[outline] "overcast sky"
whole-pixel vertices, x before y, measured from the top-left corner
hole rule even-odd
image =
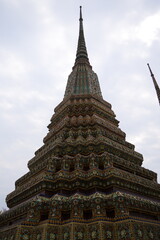
[[[45,0],[0,0],[0,133],[0,145],[1,149],[0,160],[0,209],[5,208],[5,196],[13,190],[15,181],[27,172],[27,163],[33,157],[36,150],[41,147],[43,138],[47,133],[47,126],[57,104],[62,101],[68,77],[74,63],[77,45],[79,21],[79,6],[83,5],[84,31],[89,58],[94,70],[98,75],[101,88],[104,99],[112,104],[112,108],[120,122],[120,127],[126,134],[126,140],[134,144],[137,151],[143,154],[144,159],[143,166],[156,172],[160,175],[160,109],[155,91],[147,66],[148,61],[160,86],[160,0],[140,0]]]

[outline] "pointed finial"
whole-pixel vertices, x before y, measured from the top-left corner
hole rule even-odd
[[[154,75],[150,67],[149,63],[147,63],[148,67],[152,77],[154,76]]]
[[[157,95],[159,103],[160,105],[160,89],[157,82],[151,69],[149,65],[149,63],[147,63],[149,70],[150,71],[153,82]]]
[[[82,6],[80,6],[80,19],[78,20],[83,20],[82,15]]]
[[[85,62],[86,60],[89,65],[89,61],[87,52],[85,40],[83,26],[82,10],[82,6],[80,6],[80,11],[79,26],[79,34],[78,43],[76,56],[75,65],[76,65],[78,61],[83,59],[84,60],[85,58]]]
[[[72,69],[72,71],[68,78],[67,84],[65,92],[64,99],[70,96],[84,95],[88,94],[102,99],[101,89],[100,88],[97,74],[92,70],[92,66],[90,65],[88,56],[87,51],[84,34],[83,25],[82,10],[82,6],[80,6],[79,30],[78,42],[76,56],[75,63]]]

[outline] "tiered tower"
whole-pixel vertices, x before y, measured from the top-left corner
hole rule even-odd
[[[68,81],[63,101],[56,107],[50,123],[48,127],[49,131],[47,135],[44,139],[44,145],[35,152],[35,156],[28,163],[29,172],[16,181],[15,186],[15,190],[6,197],[7,204],[10,209],[0,216],[0,239],[11,240],[130,240],[160,240],[160,186],[157,182],[157,174],[142,167],[143,158],[142,155],[136,152],[133,145],[125,140],[125,134],[118,126],[118,122],[110,104],[103,99],[101,92],[97,75],[93,71],[89,61],[84,37],[82,13],[80,8],[80,25],[78,45],[75,63],[72,71],[68,78]]]

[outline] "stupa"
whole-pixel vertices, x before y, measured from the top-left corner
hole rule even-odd
[[[49,131],[44,140],[43,146],[35,152],[35,156],[28,162],[29,171],[15,182],[15,190],[8,195],[6,200],[9,210],[0,215],[0,240],[118,240],[160,240],[160,186],[157,182],[157,174],[149,170],[142,167],[143,158],[141,154],[135,151],[134,145],[126,141],[126,135],[118,126],[119,122],[116,118],[110,104],[103,99],[97,75],[92,69],[89,60],[86,47],[84,35],[82,13],[80,7],[80,20],[78,46],[75,62],[71,74],[69,75],[63,101],[56,107],[50,123],[48,127]]]

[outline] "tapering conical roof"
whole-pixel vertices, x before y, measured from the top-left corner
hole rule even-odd
[[[82,8],[81,6],[80,8],[79,29],[79,33],[77,51],[76,56],[75,63],[73,67],[73,70],[69,76],[65,92],[64,98],[68,97],[72,95],[80,95],[89,94],[102,98],[102,96],[100,88],[97,74],[93,71],[91,66],[89,62],[85,40],[83,27]]]
[[[81,11],[82,7],[80,5],[80,11],[79,26],[79,35],[78,42],[77,51],[75,65],[78,63],[78,60],[86,58],[85,59],[87,63],[88,61],[88,65],[89,63],[88,56],[86,46],[84,35],[83,25],[82,10]]]

